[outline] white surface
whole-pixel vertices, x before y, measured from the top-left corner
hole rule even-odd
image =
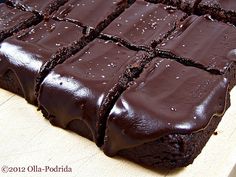
[[[0,172],[0,177],[29,177],[48,176],[52,177],[57,176],[88,177],[93,176],[100,177],[109,177],[113,176],[120,177],[170,177],[224,177],[228,176],[232,177],[236,176],[234,167],[236,163],[236,87],[232,92],[231,96],[232,100],[232,104],[230,108],[226,113],[217,130],[218,136],[213,135],[201,153],[196,159],[193,164],[185,168],[179,170],[160,172],[150,169],[148,169],[118,157],[112,158],[105,156],[101,150],[95,146],[95,144],[73,133],[51,126],[49,122],[43,118],[40,112],[37,111],[36,108],[26,103],[24,99],[0,89],[0,169],[5,165],[9,167],[20,167],[25,168],[25,172],[10,172],[6,173]],[[45,168],[45,166],[55,167],[56,166],[72,167],[72,172],[28,172],[27,168],[31,169],[34,166]]]

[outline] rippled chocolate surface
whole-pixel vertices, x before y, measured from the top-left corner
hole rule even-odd
[[[208,17],[200,16],[202,17],[193,16],[189,16],[180,26],[168,39],[158,46],[158,48],[168,51],[177,56],[193,62],[197,64],[203,65],[207,70],[217,70],[222,73],[226,73],[229,68],[236,60],[236,29],[233,25],[229,25],[221,22],[213,21]]]
[[[45,109],[49,116],[52,124],[65,128],[74,120],[78,119],[84,121],[92,133],[94,142],[97,142],[95,133],[97,129],[96,125],[101,114],[100,110],[106,97],[110,97],[110,98],[106,106],[111,106],[113,97],[108,95],[115,90],[120,88],[119,81],[126,68],[131,61],[135,60],[137,52],[129,50],[116,44],[97,39],[92,42],[81,51],[69,59],[63,64],[56,67],[46,78],[42,84],[39,97],[40,106]]]
[[[89,27],[96,28],[98,24],[99,24],[105,20],[110,15],[115,11],[118,6],[122,4],[126,4],[128,2],[125,0],[106,0],[108,1],[100,0],[70,0],[70,1],[60,8],[56,14],[53,16],[61,20],[68,20],[74,22],[83,26],[87,26]]]
[[[42,64],[49,60],[52,54],[56,52],[60,47],[67,45],[73,41],[80,38],[82,35],[82,28],[70,23],[66,22],[57,22],[53,20],[49,20],[41,23],[36,26],[26,30],[23,34],[23,32],[17,36],[9,38],[0,44],[0,76],[3,76],[8,70],[12,70],[16,75],[22,87],[23,92],[26,98],[29,102],[33,102],[36,100],[35,96],[34,89],[36,78]]]
[[[118,100],[110,113],[107,123],[107,128],[106,132],[104,150],[106,154],[113,155],[120,150],[137,146],[149,142],[153,141],[165,135],[174,133],[181,134],[188,134],[205,128],[213,116],[220,116],[224,114],[226,106],[226,99],[228,92],[228,83],[227,79],[220,75],[212,75],[205,71],[200,70],[196,68],[184,66],[174,61],[165,59],[156,58],[129,89],[124,92]]]
[[[138,45],[146,45],[150,46],[153,42],[157,43],[171,31],[175,28],[175,25],[179,23],[182,18],[186,15],[185,13],[172,7],[161,4],[156,4],[148,3],[144,1],[137,1],[109,25],[103,32],[105,34],[118,37],[126,41],[131,44]]]

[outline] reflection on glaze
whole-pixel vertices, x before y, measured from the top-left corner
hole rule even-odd
[[[56,72],[51,72],[47,77],[45,82],[48,86],[49,87],[58,88],[56,87],[60,86],[60,88],[66,92],[72,93],[73,95],[82,99],[83,98],[89,97],[90,94],[91,96],[90,90],[86,87],[83,86],[78,80],[74,80],[73,78],[64,77],[59,74],[54,73]]]
[[[184,122],[179,123],[181,124],[176,124],[175,127],[177,129],[184,130],[188,130],[192,128],[192,124],[194,123]]]
[[[123,110],[125,111],[125,109],[121,109],[115,104],[112,109],[112,110],[114,113],[115,114],[119,115],[120,114],[124,111]],[[123,103],[123,100],[122,101]]]
[[[232,60],[236,61],[236,49],[231,50],[228,54],[228,58]]]
[[[42,61],[38,60],[38,57],[33,54],[28,53],[23,50],[22,47],[10,44],[11,43],[5,43],[5,42],[1,44],[0,49],[0,53],[5,56],[5,57],[9,59],[9,63],[10,62],[14,65],[19,66],[17,67],[22,67],[27,68],[32,71],[38,71],[39,69],[42,65]]]
[[[97,106],[98,106],[102,105],[103,99],[104,101],[105,94],[104,93],[100,95],[97,101]]]

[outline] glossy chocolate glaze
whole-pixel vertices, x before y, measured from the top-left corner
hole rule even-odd
[[[0,42],[6,38],[12,35],[12,33],[17,32],[20,28],[21,30],[21,26],[29,20],[33,18],[34,18],[34,14],[33,14],[29,12],[24,12],[18,9],[10,7],[5,4],[0,4]]]
[[[152,142],[165,135],[174,134],[189,134],[204,129],[208,124],[213,116],[219,117],[224,114],[226,107],[226,99],[228,95],[228,80],[220,75],[213,75],[205,71],[203,71],[193,67],[187,67],[172,60],[157,58],[155,58],[133,85],[122,94],[111,111],[107,121],[107,127],[104,146],[104,152],[108,155],[115,155],[118,151],[141,145],[145,143]]]
[[[162,39],[172,31],[176,28],[175,27],[186,14],[185,13],[175,9],[176,8],[168,6],[161,4],[154,4],[143,1],[136,1],[135,3],[111,23],[108,27],[103,30],[103,33],[112,37],[114,36],[119,38],[127,42],[132,45],[141,46],[145,45],[150,46],[159,43],[161,39]]]
[[[108,16],[115,12],[120,5],[125,5],[128,3],[127,0],[111,0],[107,1],[101,0],[71,0],[63,6],[54,14],[54,18],[56,18],[60,20],[67,20],[73,22],[82,26],[88,27],[95,28],[101,23],[108,18]]]
[[[116,96],[119,95],[123,88],[122,81],[124,78],[123,74],[129,64],[136,60],[138,52],[130,50],[111,42],[107,42],[97,39],[96,40],[88,44],[85,48],[62,64],[55,67],[50,74],[46,77],[41,86],[39,96],[39,104],[44,113],[49,119],[52,124],[60,127],[65,128],[73,121],[80,120],[86,124],[92,135],[94,141],[98,144],[98,134],[97,136],[99,122],[103,113],[104,107],[111,107]]]
[[[43,64],[49,60],[52,54],[56,52],[59,48],[67,45],[73,41],[82,37],[82,28],[70,23],[66,22],[58,22],[53,20],[49,20],[41,23],[38,25],[29,29],[28,29],[17,36],[9,38],[0,44],[0,78],[9,70],[13,71],[18,79],[23,91],[25,98],[31,103],[35,103],[36,100],[35,91],[36,78],[40,69]]]
[[[67,2],[69,0],[6,0],[6,2],[23,9],[27,11],[34,12],[36,12],[42,15],[48,16],[49,15],[54,11],[60,7],[58,6],[60,6]]]
[[[235,64],[236,58],[236,29],[234,26],[226,24],[221,22],[213,21],[210,17],[206,16],[199,16],[201,17],[194,16],[190,16],[170,35],[168,39],[162,42],[158,47],[158,48],[169,52],[179,58],[183,59],[187,62],[189,61],[198,65],[207,70],[224,74]]]

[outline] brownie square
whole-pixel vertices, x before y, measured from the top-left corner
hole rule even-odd
[[[71,0],[63,6],[54,14],[54,18],[58,19],[59,20],[65,20],[81,25],[79,26],[88,27],[100,31],[123,11],[128,5],[129,0],[115,0],[111,1],[97,0]]]
[[[52,20],[42,22],[38,25],[28,29],[20,33],[14,37],[9,38],[0,44],[0,86],[10,91],[18,93],[26,98],[27,101],[31,103],[36,104],[35,86],[36,82],[37,75],[39,74],[40,69],[45,62],[49,61],[51,56],[61,47],[66,46],[75,40],[79,40],[82,36],[82,28],[74,24],[67,22],[60,22]],[[13,85],[17,85],[17,87],[13,87]]]
[[[89,139],[95,141],[98,146],[100,146],[104,136],[100,134],[102,132],[105,125],[106,117],[114,102],[119,96],[141,67],[140,61],[145,58],[144,53],[130,50],[114,43],[97,39],[90,43],[83,49],[60,65],[57,65],[49,74],[42,83],[39,94],[39,106],[45,117],[47,117],[53,125],[72,130]]]
[[[157,47],[168,52],[169,52],[171,56],[186,65],[191,65],[208,71],[213,73],[222,74],[229,78],[231,88],[235,85],[236,81],[236,71],[235,67],[236,61],[236,28],[232,25],[227,24],[219,22],[213,20],[207,16],[189,16],[183,23],[164,41]]]
[[[118,99],[110,113],[107,120],[107,126],[103,149],[106,154],[110,156],[118,154],[139,163],[157,168],[173,168],[186,166],[193,162],[194,158],[199,154],[207,141],[212,134],[229,105],[229,99],[228,80],[221,75],[214,75],[194,67],[187,67],[175,61],[166,59],[155,58],[139,77]]]
[[[222,20],[226,22],[230,22],[236,25],[236,1],[234,0],[202,0],[200,4],[198,6],[198,14],[209,14],[214,18],[220,20]]]
[[[27,11],[34,12],[39,13],[37,14],[44,15],[46,17],[56,10],[61,6],[67,2],[69,0],[32,0],[6,0],[6,3],[10,4],[17,7]]]
[[[143,1],[137,0],[131,7],[127,9],[106,28],[102,32],[106,37],[120,42],[128,47],[133,46],[139,47],[143,46],[147,47],[156,46],[164,38],[171,32],[175,29],[176,25],[187,15],[185,13],[174,8],[161,4],[154,4]]]
[[[7,38],[8,37],[21,30],[22,29],[26,28],[38,22],[38,18],[33,14],[29,12],[25,12],[15,8],[10,7],[5,4],[0,4],[0,42]]]

